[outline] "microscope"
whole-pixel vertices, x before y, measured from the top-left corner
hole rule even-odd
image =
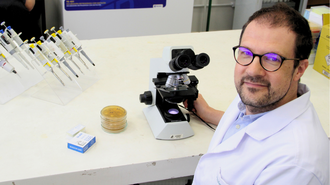
[[[192,46],[176,47],[164,47],[162,58],[155,58],[151,59],[150,64],[149,90],[140,95],[140,102],[150,106],[143,109],[144,114],[156,139],[165,140],[174,140],[183,139],[195,135],[189,124],[190,119],[189,114],[183,114],[178,106],[178,104],[186,100],[188,101],[188,110],[192,110],[193,106],[193,101],[197,99],[198,95],[198,91],[197,87],[198,83],[198,79],[194,75],[188,76],[189,69],[194,70],[201,69],[209,64],[210,60],[209,56],[205,53],[195,54]]]

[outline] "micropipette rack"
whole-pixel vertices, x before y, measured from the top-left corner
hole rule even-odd
[[[63,82],[65,85],[64,87],[54,76],[51,72],[46,72],[46,70],[40,66],[36,66],[36,68],[43,77],[44,81],[39,83],[37,86],[40,89],[32,95],[32,97],[50,102],[61,105],[65,105],[81,94],[81,93],[87,89],[99,80],[96,70],[95,66],[88,64],[88,69],[84,66],[80,64],[77,58],[73,57],[72,59],[78,64],[83,72],[83,74],[73,65],[70,66],[78,73],[79,77],[74,76],[63,64],[61,65],[64,70],[66,70],[66,73],[71,77],[72,81],[58,68],[54,66],[53,68],[55,72]],[[71,61],[67,60],[69,63]]]
[[[3,48],[0,45],[0,49],[5,55],[9,61],[15,68],[18,74],[9,73],[1,68],[0,71],[0,105],[4,105],[9,101],[13,99],[32,87],[35,92],[31,96],[31,97],[39,99],[61,105],[65,105],[71,101],[99,80],[99,78],[96,71],[96,67],[91,65],[92,64],[87,63],[89,69],[85,68],[82,64],[80,66],[78,59],[73,55],[73,60],[81,67],[83,74],[79,72],[79,76],[78,78],[71,73],[62,65],[70,76],[72,81],[60,71],[57,67],[53,66],[53,68],[56,73],[64,83],[66,85],[64,87],[54,76],[51,72],[47,72],[41,64],[37,65],[36,61],[32,61],[33,59],[25,53],[21,52],[26,58],[31,59],[30,63],[34,66],[35,69],[27,69],[23,66],[12,56]],[[74,68],[76,66],[70,65]],[[87,58],[82,58],[85,60]],[[77,71],[79,69],[74,69]]]
[[[6,57],[6,58],[11,65],[15,67],[15,71],[17,71],[17,74],[12,73],[8,73],[8,72],[2,69],[0,69],[0,105],[3,105],[18,96],[24,92],[28,89],[42,81],[43,79],[36,71],[36,70],[30,68],[29,70],[27,69],[1,46],[0,45],[0,50]],[[21,53],[27,57],[28,57],[25,53]]]

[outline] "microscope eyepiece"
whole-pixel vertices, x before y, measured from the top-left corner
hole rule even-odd
[[[210,60],[209,56],[205,53],[200,53],[202,54],[196,55],[196,62],[195,66],[198,67],[204,67],[208,65],[210,61]]]
[[[206,66],[210,63],[210,57],[205,53],[201,53],[197,55],[195,55],[194,51],[191,49],[179,49],[175,50],[172,50],[172,55],[173,59],[169,62],[169,66],[172,71],[178,71],[184,68],[188,68],[193,70],[197,70],[202,68]]]
[[[171,60],[169,63],[169,66],[172,71],[178,71],[184,68],[186,68],[191,65],[191,60],[189,56],[185,54],[181,54]]]
[[[192,65],[188,67],[190,68],[188,69],[196,70],[200,69],[208,65],[210,61],[210,60],[209,56],[205,53],[201,53],[197,55],[196,54],[195,60],[192,61]]]

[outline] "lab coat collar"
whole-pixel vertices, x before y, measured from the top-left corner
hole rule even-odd
[[[276,133],[282,129],[290,123],[294,119],[304,112],[308,108],[310,104],[309,97],[310,99],[310,92],[307,86],[303,84],[299,84],[298,92],[302,95],[294,100],[278,108],[267,113],[255,121],[220,144],[226,132],[231,124],[236,120],[238,115],[240,112],[237,106],[241,100],[238,95],[228,108],[226,112],[230,112],[223,116],[211,141],[208,151],[212,153],[228,151],[235,149],[246,134],[255,139],[256,140],[260,141]]]
[[[214,152],[221,152],[230,151],[236,149],[236,148],[239,144],[245,135],[247,127],[244,128],[236,133],[232,136],[227,139],[215,148]]]
[[[299,84],[299,88],[298,92],[299,92],[301,96],[267,113],[252,123],[246,128],[246,132],[248,135],[256,140],[260,141],[273,135],[281,130],[289,124],[297,117],[305,111],[310,106],[311,102],[309,101],[310,97],[310,92],[307,86],[303,84]]]
[[[244,129],[243,129],[226,140],[226,141],[222,143],[221,142],[226,132],[231,124],[232,123],[236,120],[240,112],[237,106],[240,101],[240,99],[238,95],[230,105],[221,119],[214,134],[208,149],[209,152],[214,152],[227,151],[235,149],[237,145],[228,145],[224,143],[229,143],[227,140],[231,140],[234,136],[236,137],[240,133],[245,133]],[[238,142],[234,143],[238,144],[240,140],[239,138]]]

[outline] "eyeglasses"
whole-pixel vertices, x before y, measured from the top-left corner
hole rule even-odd
[[[234,48],[233,46],[234,57],[237,63],[241,65],[246,66],[250,65],[256,56],[258,56],[260,60],[260,65],[267,71],[273,72],[278,70],[281,66],[284,60],[302,60],[297,58],[292,59],[288,59],[279,55],[275,53],[266,53],[262,55],[255,54],[247,48],[240,46],[235,46]]]

